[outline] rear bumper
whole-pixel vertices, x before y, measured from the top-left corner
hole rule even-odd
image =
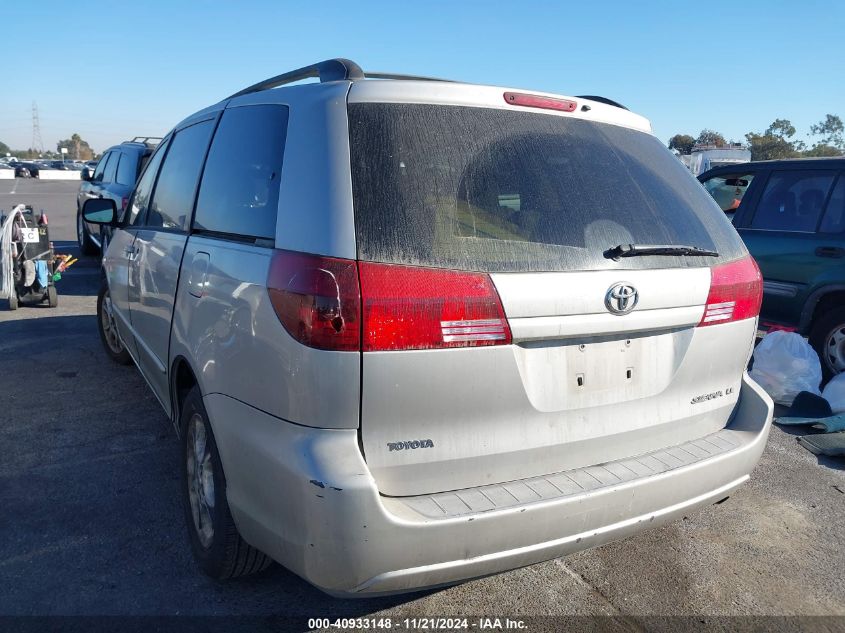
[[[634,459],[602,466],[599,473],[633,472],[572,492],[555,487],[560,494],[538,494],[535,501],[496,505],[494,494],[472,489],[444,495],[463,504],[453,509],[437,495],[409,498],[381,497],[358,448],[357,432],[350,430],[320,430],[288,424],[222,395],[209,395],[205,399],[226,472],[228,501],[243,538],[324,591],[343,596],[394,593],[451,583],[548,560],[625,537],[672,520],[695,508],[722,500],[748,479],[764,448],[772,418],[772,401],[746,374],[732,423],[711,441],[720,448],[708,454],[677,448],[690,456],[651,473],[639,472]],[[442,516],[434,516],[424,510],[432,497]],[[486,497],[493,507],[481,510],[472,498]],[[571,470],[567,479],[577,483],[580,473]],[[539,489],[536,482],[525,480],[532,490]],[[520,486],[522,481],[501,487]]]

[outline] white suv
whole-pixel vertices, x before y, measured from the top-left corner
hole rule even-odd
[[[760,273],[727,219],[693,177],[651,133],[649,122],[612,101],[365,73],[348,60],[332,60],[264,81],[184,120],[160,143],[141,177],[104,258],[105,280],[98,305],[105,350],[118,361],[133,359],[182,436],[186,520],[195,556],[205,571],[218,579],[260,570],[273,558],[321,589],[339,595],[399,592],[460,581],[542,561],[624,537],[724,499],[748,478],[765,446],[773,403],[744,372],[754,343],[761,293]],[[114,203],[92,199],[84,205],[87,222],[114,223]],[[279,87],[307,77],[320,77],[317,83]]]

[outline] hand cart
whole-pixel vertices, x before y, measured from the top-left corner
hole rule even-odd
[[[58,306],[58,297],[54,279],[56,259],[44,214],[37,218],[31,206],[26,206],[19,215],[14,213],[6,221],[15,222],[11,229],[10,248],[2,253],[2,257],[11,258],[12,286],[8,299],[10,310],[16,310],[20,304],[29,305],[47,302],[51,309]]]

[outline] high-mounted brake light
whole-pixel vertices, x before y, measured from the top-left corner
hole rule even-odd
[[[759,315],[762,299],[762,277],[757,264],[750,255],[746,258],[726,264],[716,266],[711,269],[711,285],[704,312],[699,327],[753,318]]]
[[[359,262],[361,288],[363,332],[362,351],[410,350],[510,344],[511,333],[501,302],[491,279],[487,274],[364,262]]]
[[[505,92],[503,95],[505,102],[511,105],[515,105],[568,112],[573,112],[577,106],[576,102],[569,100],[528,94],[511,92]]]
[[[275,250],[271,262],[267,285],[271,302],[278,317],[289,334],[299,342],[314,348],[339,351],[360,351],[360,298],[356,265],[355,261],[325,257],[280,250]]]

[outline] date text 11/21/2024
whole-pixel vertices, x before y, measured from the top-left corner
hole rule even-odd
[[[491,631],[522,630],[527,629],[527,625],[523,620],[494,617],[482,617],[475,619],[461,618],[416,617],[399,619],[387,618],[339,618],[335,619],[321,618],[309,618],[308,623],[308,629],[324,629],[357,630],[367,629],[376,630],[409,630],[413,631],[424,630],[442,631],[447,630],[487,630]]]

